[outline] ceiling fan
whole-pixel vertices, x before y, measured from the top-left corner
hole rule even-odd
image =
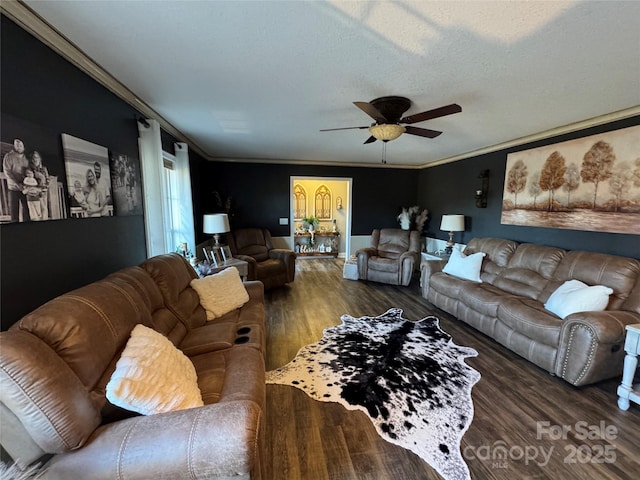
[[[463,111],[458,104],[452,104],[404,117],[401,115],[411,107],[411,101],[405,97],[393,96],[387,96],[375,99],[369,102],[352,102],[376,121],[369,126],[351,127],[324,129],[319,131],[331,131],[353,129],[368,129],[371,135],[363,144],[374,143],[377,139],[386,142],[396,139],[404,133],[431,138],[435,138],[443,132],[410,126],[412,124],[452,114]]]

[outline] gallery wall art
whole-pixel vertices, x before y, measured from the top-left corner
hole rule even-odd
[[[503,224],[632,234],[640,234],[640,125],[623,129],[508,154],[506,167],[501,220]]]
[[[49,131],[37,125],[3,114],[2,119],[2,137],[0,141],[0,156],[2,163],[0,170],[0,223],[21,223],[25,222],[55,220],[67,218],[66,196],[64,188],[63,166],[56,152],[55,142]]]
[[[116,216],[142,215],[142,195],[139,162],[135,159],[123,154],[114,152],[110,152],[111,183],[113,194],[113,200],[115,207]]]
[[[62,134],[62,140],[66,169],[70,203],[70,215],[74,218],[113,216],[113,205],[111,191],[111,178],[108,152],[107,148],[67,134]]]

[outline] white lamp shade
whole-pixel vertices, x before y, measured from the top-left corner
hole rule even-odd
[[[203,218],[203,232],[209,234],[216,234],[225,233],[230,231],[230,227],[228,218],[228,214],[205,214]]]
[[[451,232],[458,231],[464,231],[464,215],[443,215],[441,223],[440,230],[445,231]]]

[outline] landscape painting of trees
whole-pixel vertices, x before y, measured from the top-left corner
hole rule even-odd
[[[505,224],[633,234],[640,234],[640,125],[628,128],[514,153],[508,154],[505,177],[501,222]]]

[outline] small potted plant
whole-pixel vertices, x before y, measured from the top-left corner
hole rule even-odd
[[[309,232],[317,230],[319,225],[319,219],[312,215],[303,218],[303,225],[304,229],[309,231]]]

